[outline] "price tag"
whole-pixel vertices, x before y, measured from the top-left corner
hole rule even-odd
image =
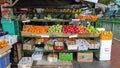
[[[23,23],[28,22],[30,22],[30,20],[26,20],[22,21]]]
[[[51,36],[47,35],[41,35],[41,37],[45,38],[49,38]]]
[[[78,34],[73,35],[69,36],[69,38],[74,38],[78,37]]]
[[[72,21],[80,21],[80,19],[72,19]]]

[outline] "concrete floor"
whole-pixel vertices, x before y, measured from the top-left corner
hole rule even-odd
[[[73,63],[73,67],[76,68],[120,68],[120,41],[114,40],[113,41],[112,45],[113,43],[112,47],[111,60],[109,61],[97,61],[86,63],[79,63],[75,61],[71,62]],[[46,67],[49,68],[71,68],[69,67]],[[43,67],[37,66],[34,68],[45,68]],[[16,67],[11,67],[14,68],[18,68]]]

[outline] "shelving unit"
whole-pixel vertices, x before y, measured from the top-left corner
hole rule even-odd
[[[47,38],[51,39],[62,38],[72,38],[81,39],[79,38],[84,39],[82,38],[87,39],[97,39],[95,38],[99,39],[99,34],[92,33],[80,34],[65,34],[61,32],[62,33],[45,33],[41,34],[43,33],[38,33],[26,32],[20,31],[21,33],[22,44],[24,44],[24,38]],[[31,53],[36,52],[40,52],[55,53],[75,53],[75,54],[80,52],[84,52],[82,53],[87,52],[93,52],[98,54],[99,56],[100,49],[95,49],[81,50],[69,50],[66,48],[63,50],[54,50],[54,47],[53,50],[44,50],[46,49],[39,50],[35,50],[35,46],[32,50],[24,50],[23,48],[22,53],[23,58],[25,55],[24,55],[27,51],[29,53],[30,52]],[[61,19],[57,18],[45,19],[46,18],[40,19],[41,18],[35,19],[25,19],[23,20],[19,18],[16,16],[17,17],[11,17],[10,19],[15,21],[22,22],[25,24],[29,22],[40,22],[40,23],[43,22],[47,23],[50,22],[54,22],[56,24],[57,23],[61,23],[70,22],[72,19],[71,18],[67,19]],[[91,22],[95,22],[97,21],[86,20],[88,19],[84,20],[80,20],[80,22],[87,22],[87,21]],[[8,8],[16,8],[14,7],[5,7]],[[16,13],[16,15],[20,14],[18,13]],[[87,23],[83,23],[81,24],[85,24]],[[69,9],[71,7],[70,5]],[[84,7],[86,6],[81,6]],[[20,13],[23,14],[25,13]],[[36,8],[35,6],[34,8]],[[30,24],[32,23],[28,23]],[[64,25],[63,23],[62,25]],[[28,9],[28,6],[27,7]]]
[[[22,44],[24,44],[24,38],[32,38],[30,39],[35,38],[47,38],[51,39],[64,38],[69,38],[67,39],[72,38],[81,39],[79,38],[84,39],[82,38],[87,39],[93,39],[97,38],[98,40],[99,36],[99,32],[97,35],[97,33],[93,33],[79,34],[68,34],[67,32],[67,34],[60,32],[54,32],[48,33],[50,32],[46,33],[37,33],[27,32],[21,31]],[[61,53],[59,52],[66,53],[71,53],[86,52],[93,52],[98,54],[99,56],[100,49],[95,49],[81,50],[67,50],[66,48],[63,50],[54,50],[54,47],[53,50],[44,50],[46,49],[39,50],[35,50],[35,46],[32,50],[24,50],[23,48],[22,53],[22,55],[25,56],[24,53],[29,52],[33,52],[31,53],[36,52],[41,52],[54,53],[54,52],[57,53]],[[21,22],[41,22],[39,23],[44,22],[46,23],[51,22],[60,23],[69,22],[72,20],[70,19],[61,19],[57,18],[53,19],[55,18],[47,19],[27,19],[21,20],[23,19],[18,19],[15,17],[11,17],[12,20],[20,21]],[[85,19],[87,20],[80,20],[81,23],[82,21],[82,25],[83,24],[87,24],[86,23],[87,22],[89,21],[90,22],[97,22],[95,21],[89,20]],[[64,25],[63,23],[62,25]],[[83,22],[85,22],[85,23],[84,23]]]

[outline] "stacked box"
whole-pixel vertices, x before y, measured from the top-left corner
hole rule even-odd
[[[87,52],[83,53],[77,53],[77,61],[80,62],[93,62],[93,53],[92,52],[88,53]]]
[[[100,40],[101,45],[100,48],[100,53],[99,60],[110,60],[111,58],[111,52],[112,44],[112,40]]]

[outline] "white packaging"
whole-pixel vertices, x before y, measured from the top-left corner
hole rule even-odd
[[[111,48],[109,48],[105,47],[107,48],[102,48],[100,49],[100,53],[110,54],[111,52]]]
[[[100,40],[101,47],[99,48],[111,48],[112,44],[112,40]]]
[[[42,60],[43,54],[43,52],[34,52],[32,55],[32,59],[35,61],[37,61]]]
[[[87,1],[95,3],[98,3],[98,0],[85,0]]]
[[[78,46],[78,50],[88,50],[88,45],[85,43],[79,43]]]
[[[77,50],[78,46],[76,45],[67,45],[68,50]]]
[[[24,57],[19,61],[18,66],[18,68],[32,68],[33,61],[31,57]]]
[[[88,50],[88,45],[86,40],[82,40],[78,39],[80,40],[76,40],[76,43],[78,47],[78,50]]]
[[[88,43],[89,50],[90,49],[99,49],[100,45],[100,43],[94,44],[90,44]]]
[[[16,43],[17,41],[17,35],[5,35],[4,38],[7,42],[8,45],[12,45]]]
[[[99,59],[100,61],[111,60],[111,54],[106,54],[102,53],[101,55],[100,53],[100,58]]]

